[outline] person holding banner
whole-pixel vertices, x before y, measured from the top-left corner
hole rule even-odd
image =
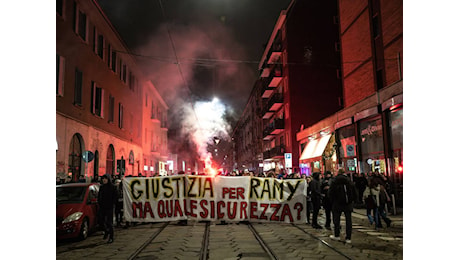
[[[104,235],[103,239],[107,239],[109,237],[108,243],[112,243],[114,238],[113,221],[113,216],[114,206],[117,201],[117,192],[115,187],[112,183],[110,174],[105,174],[107,175],[102,176],[102,184],[99,190],[98,196],[98,200],[100,217],[100,222],[104,230]]]

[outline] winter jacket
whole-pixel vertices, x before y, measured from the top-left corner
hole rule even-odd
[[[113,209],[114,206],[117,201],[117,190],[115,186],[112,183],[110,175],[105,175],[108,176],[108,183],[106,184],[102,184],[99,190],[98,197],[98,202],[99,206],[103,209]]]
[[[358,199],[358,193],[353,182],[345,175],[338,175],[331,183],[328,193],[330,200],[332,204],[332,211],[353,211],[353,203]],[[348,203],[343,202],[345,195],[343,186],[345,186],[347,191],[347,197]]]
[[[367,186],[363,193],[363,201],[370,195],[372,191],[372,194],[376,200],[375,199],[377,208],[380,204],[379,193],[380,195],[380,186],[377,186],[371,189],[369,186]]]
[[[320,203],[321,197],[321,185],[319,179],[319,173],[313,173],[312,177],[313,177],[311,182],[310,183],[311,197],[312,201]]]

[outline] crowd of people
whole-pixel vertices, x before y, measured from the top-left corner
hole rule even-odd
[[[334,234],[329,237],[332,239],[339,240],[340,226],[340,214],[344,212],[346,225],[346,236],[345,241],[351,244],[351,214],[354,208],[365,208],[370,225],[375,227],[375,229],[383,228],[382,219],[389,228],[392,221],[387,215],[387,210],[392,208],[392,203],[391,194],[393,194],[393,186],[390,180],[385,176],[377,172],[365,174],[346,174],[341,170],[334,178],[329,170],[323,174],[316,172],[312,173],[311,176],[301,175],[306,179],[308,184],[307,193],[307,224],[311,224],[313,228],[318,229],[323,228],[317,221],[319,211],[322,207],[326,218],[324,228],[331,230],[331,219],[334,224]]]
[[[295,172],[289,174],[282,170],[257,173],[250,171],[234,171],[219,175],[232,176],[250,176],[283,179],[306,179],[308,185],[306,200],[307,224],[311,224],[313,228],[318,229],[324,228],[318,223],[319,210],[324,209],[325,219],[324,229],[332,230],[330,224],[334,224],[334,234],[329,237],[334,240],[340,240],[340,216],[344,212],[346,233],[345,242],[351,243],[351,213],[354,208],[365,208],[370,225],[374,225],[376,229],[383,228],[382,219],[388,228],[392,222],[387,215],[387,209],[392,209],[391,194],[393,194],[393,185],[387,177],[377,172],[364,174],[346,174],[340,170],[334,177],[329,170],[323,173],[315,172],[309,176]],[[120,175],[107,175],[97,176],[90,181],[101,184],[99,193],[100,217],[100,225],[104,231],[104,239],[109,238],[108,243],[113,242],[113,213],[115,212],[116,225],[120,227],[123,221],[123,196]],[[57,177],[56,184],[75,182],[68,176],[63,180]],[[86,176],[82,175],[78,178],[78,182],[86,182]],[[176,175],[184,175],[185,171],[179,171]],[[194,172],[190,175],[206,175],[203,173],[195,174]],[[144,177],[140,172],[137,177]],[[125,228],[131,223],[126,222]]]

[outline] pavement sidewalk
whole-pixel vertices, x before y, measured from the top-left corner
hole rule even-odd
[[[368,224],[369,224],[369,221],[367,217],[366,210],[367,209],[361,208],[355,208],[352,213],[353,223]],[[391,227],[398,228],[403,228],[403,209],[401,208],[397,208],[396,213],[396,215],[393,215],[392,212],[386,216],[392,220]]]

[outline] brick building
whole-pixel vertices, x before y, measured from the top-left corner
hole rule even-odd
[[[341,74],[343,89],[344,108],[328,117],[297,133],[297,139],[300,143],[299,150],[303,152],[300,157],[301,170],[306,173],[318,171],[342,169],[347,172],[354,173],[361,173],[378,172],[388,176],[395,185],[397,202],[402,204],[403,138],[403,88],[402,69],[403,47],[403,5],[401,0],[389,0],[385,1],[373,0],[339,0],[340,28],[340,42],[342,58],[342,67]]]
[[[288,8],[282,11],[276,23],[259,64],[261,73],[259,82],[253,86],[258,89],[252,92],[256,99],[250,98],[247,106],[234,133],[235,144],[240,158],[236,158],[236,166],[241,167],[249,162],[243,153],[248,152],[253,156],[252,168],[257,165],[256,160],[263,165],[263,170],[290,168],[289,171],[299,169],[299,144],[295,134],[304,126],[309,126],[342,108],[342,92],[341,81],[338,75],[340,67],[338,10],[337,2],[323,1],[292,1]],[[249,119],[261,125],[262,130],[259,134],[253,122],[246,123]],[[291,154],[292,161],[290,165],[286,165],[285,154]],[[261,154],[257,148],[258,142],[251,141],[263,139]],[[242,149],[237,148],[242,145]]]
[[[57,141],[56,162],[56,175],[62,178],[69,175],[76,179],[82,174],[88,177],[106,174],[136,175],[144,170],[146,165],[151,172],[159,170],[151,167],[160,166],[159,161],[164,161],[162,156],[168,154],[163,147],[167,147],[166,128],[166,119],[167,107],[158,94],[148,94],[156,93],[153,85],[145,79],[125,44],[99,6],[96,1],[61,0],[56,2],[56,60],[57,64],[56,79],[56,137]],[[143,119],[143,114],[150,113],[150,109],[155,110],[154,116],[158,127],[146,125]],[[86,162],[87,150],[94,156],[93,160]],[[124,172],[117,170],[117,166],[124,164]],[[145,146],[154,147],[153,151]]]

